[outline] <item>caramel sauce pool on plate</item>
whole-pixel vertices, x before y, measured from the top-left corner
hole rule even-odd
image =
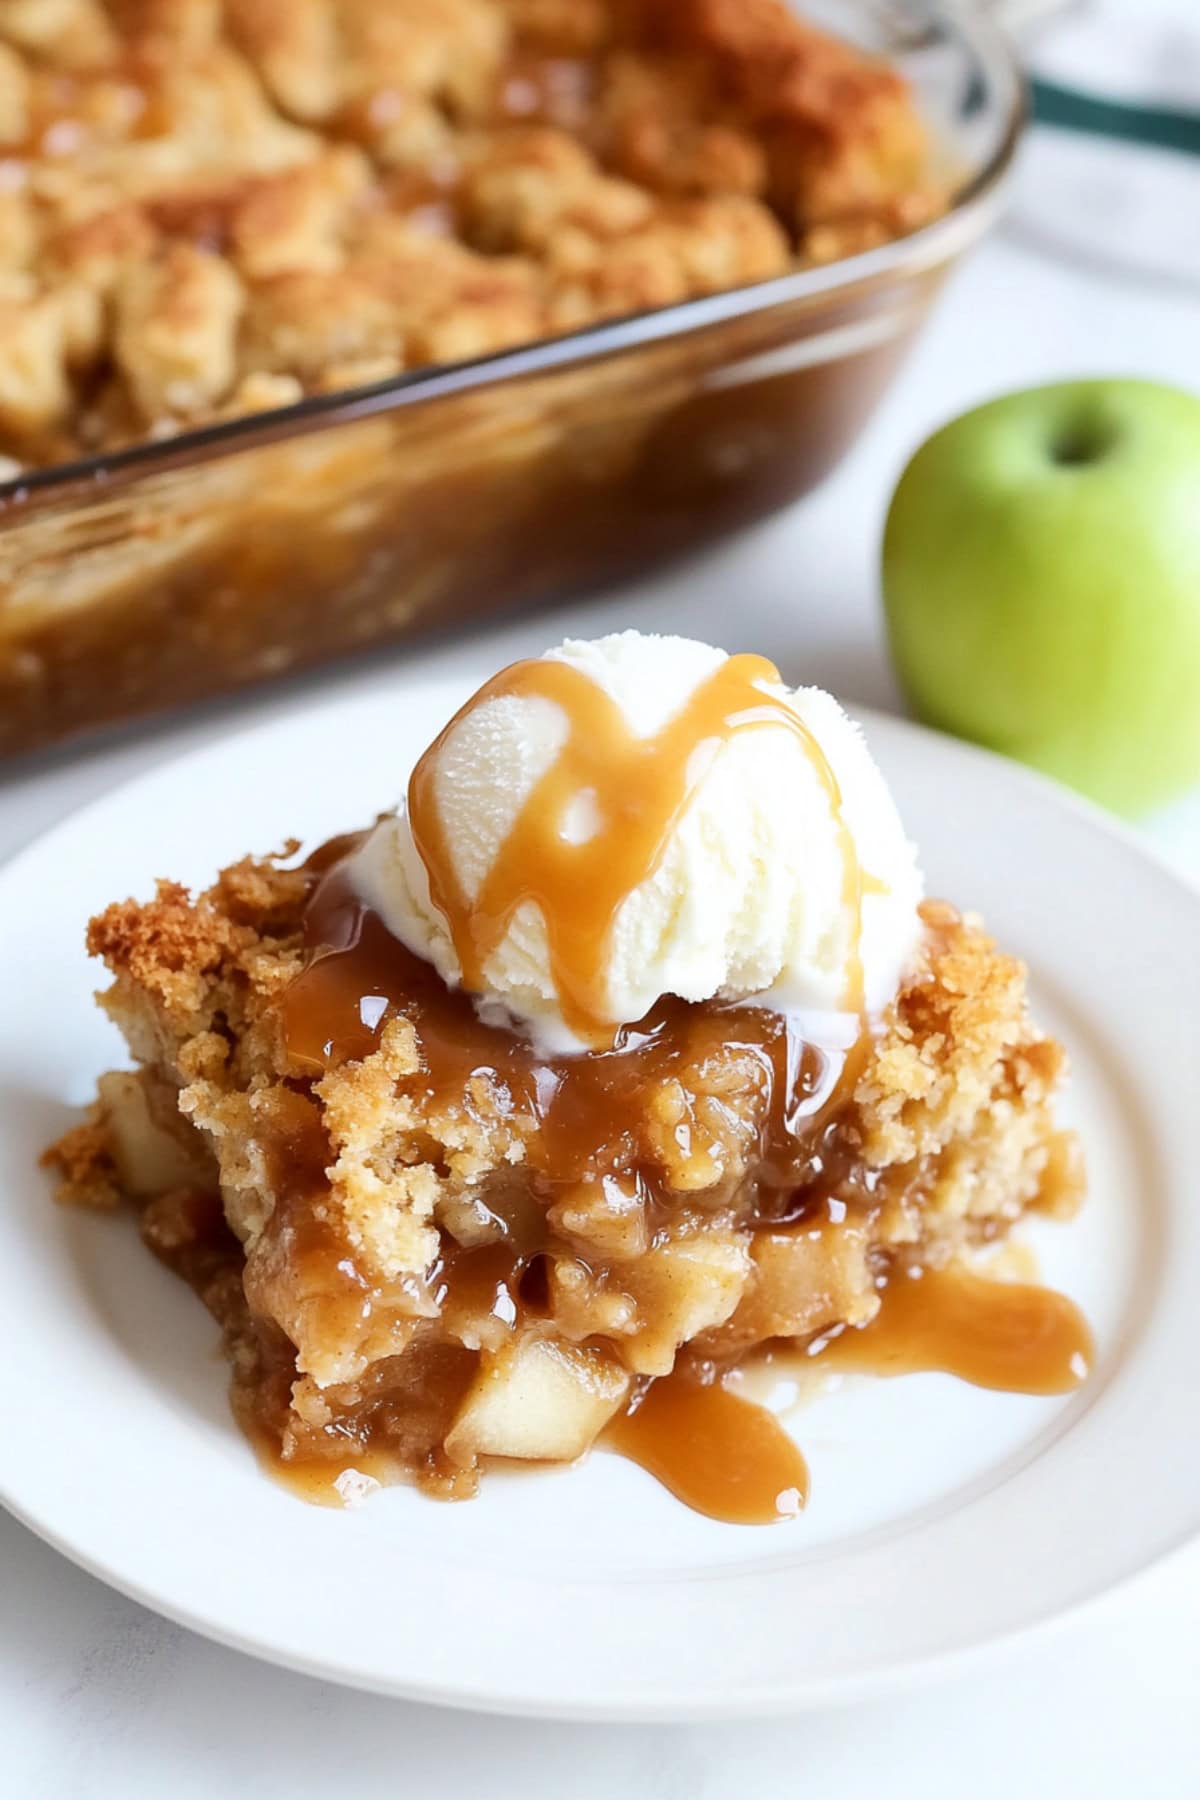
[[[880,1312],[867,1327],[847,1329],[817,1351],[787,1345],[767,1353],[771,1362],[802,1361],[806,1368],[885,1376],[940,1371],[983,1387],[1033,1395],[1058,1395],[1073,1391],[1085,1380],[1095,1358],[1091,1331],[1076,1305],[1060,1293],[1035,1285],[990,1279],[959,1266],[913,1278],[899,1273],[883,1291]],[[675,1374],[652,1384],[638,1407],[611,1426],[603,1441],[647,1470],[693,1509],[729,1523],[760,1524],[795,1516],[808,1496],[807,1468],[794,1440],[774,1413],[716,1383],[707,1386]]]
[[[831,1338],[813,1359],[819,1368],[884,1376],[943,1371],[983,1388],[1042,1396],[1069,1393],[1085,1379],[1096,1356],[1092,1334],[1078,1307],[1064,1295],[1037,1284],[993,1279],[959,1266],[911,1275],[897,1272],[883,1292],[881,1310],[871,1323]]]

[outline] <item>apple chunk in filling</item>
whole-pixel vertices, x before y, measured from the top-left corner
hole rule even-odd
[[[445,1450],[453,1462],[468,1468],[481,1456],[534,1460],[570,1461],[583,1454],[628,1395],[631,1377],[614,1359],[595,1348],[564,1345],[537,1338],[528,1338],[503,1351],[483,1354],[480,1368],[445,1439]]]

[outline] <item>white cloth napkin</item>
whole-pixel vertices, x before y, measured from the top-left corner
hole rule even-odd
[[[1045,126],[1040,129],[1036,179],[1018,178],[1014,217],[1048,248],[1068,256],[1111,263],[1189,283],[1200,283],[1200,156]],[[1200,113],[1200,0],[1089,0],[1022,38],[1030,72],[1055,84],[1126,104]]]

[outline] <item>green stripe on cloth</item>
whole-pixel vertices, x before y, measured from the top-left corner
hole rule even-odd
[[[1050,127],[1151,145],[1200,156],[1200,113],[1122,103],[1034,77],[1031,88],[1034,121]]]

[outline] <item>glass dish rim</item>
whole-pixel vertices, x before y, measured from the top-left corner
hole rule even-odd
[[[988,159],[955,190],[947,210],[931,223],[873,248],[823,264],[703,296],[594,323],[563,334],[454,363],[403,371],[380,382],[307,396],[286,405],[197,426],[167,438],[148,438],[120,448],[26,471],[0,483],[0,534],[16,528],[58,500],[94,500],[138,483],[142,478],[190,467],[447,396],[475,391],[614,355],[643,345],[685,335],[731,318],[751,316],[794,301],[833,294],[908,264],[923,269],[947,258],[963,224],[1001,185],[1011,166],[1029,114],[1027,86],[1010,40],[981,13],[969,15],[949,3],[921,4],[917,18],[925,28],[942,30],[1009,87],[1001,137]]]

